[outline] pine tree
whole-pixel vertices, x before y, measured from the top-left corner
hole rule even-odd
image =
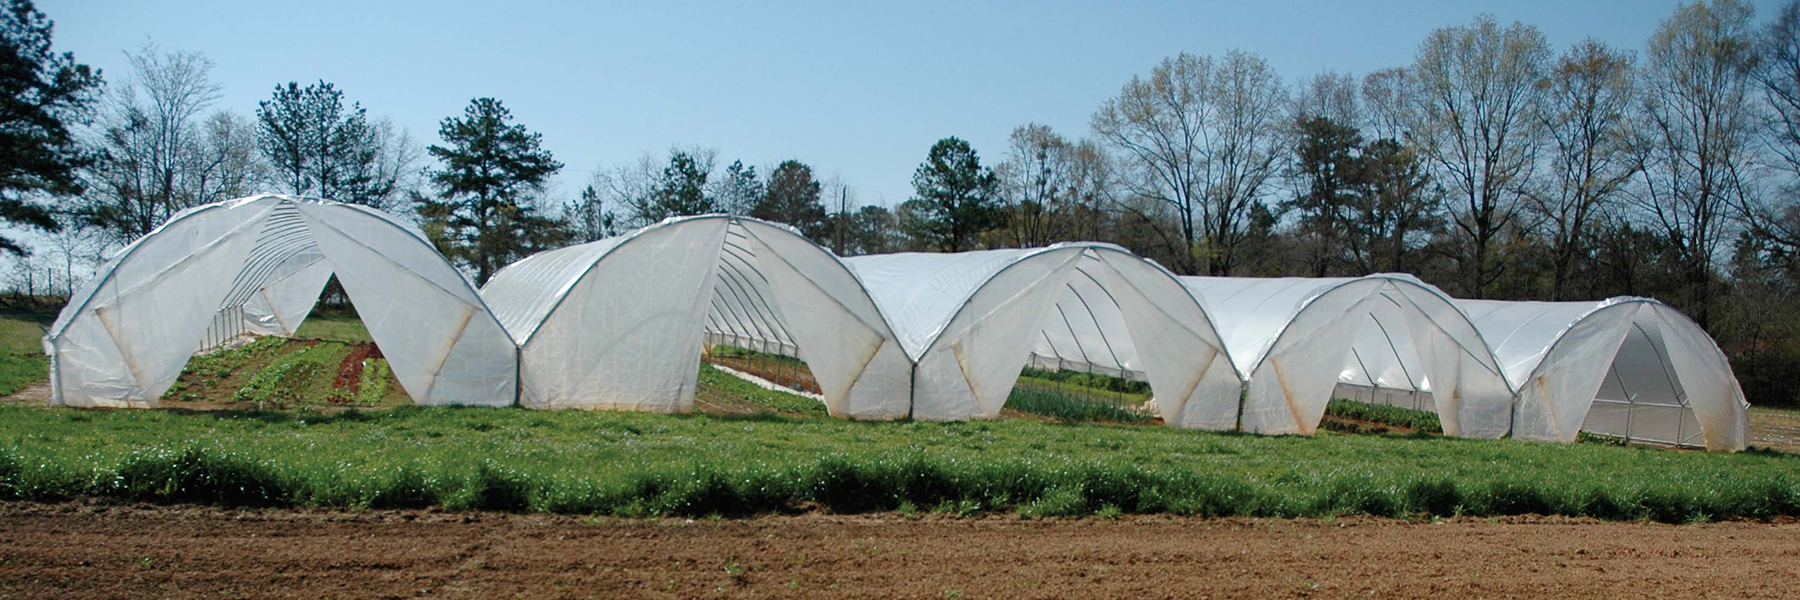
[[[766,192],[761,202],[750,212],[751,216],[765,220],[783,223],[793,226],[808,238],[816,242],[825,242],[829,233],[828,214],[821,201],[821,184],[815,179],[809,166],[796,160],[787,160],[778,165],[770,175]]]
[[[290,193],[319,197],[342,202],[383,208],[396,191],[398,173],[382,170],[382,139],[367,118],[367,111],[358,102],[345,106],[343,93],[330,83],[321,81],[304,87],[294,82],[276,86],[271,99],[259,103],[257,141],[280,186]]]
[[[668,166],[664,168],[651,194],[651,207],[658,219],[676,216],[696,215],[719,212],[714,198],[705,193],[708,174],[690,152],[678,151],[672,154]]]
[[[52,52],[53,23],[28,0],[10,0],[0,14],[0,222],[51,231],[61,228],[49,209],[34,198],[44,195],[68,196],[80,193],[79,171],[95,163],[96,156],[75,139],[70,126],[87,123],[102,84],[101,73],[75,61],[73,54]],[[28,251],[11,239],[0,236],[0,249],[21,256]]]
[[[569,239],[566,225],[541,214],[529,199],[543,192],[550,177],[562,168],[549,151],[541,149],[541,135],[511,122],[512,114],[496,98],[474,98],[461,118],[444,118],[438,131],[445,145],[431,145],[427,151],[442,164],[429,175],[439,190],[439,199],[415,197],[415,210],[427,224],[427,231],[440,231],[439,247],[475,270],[477,286],[483,284],[501,267],[515,259]]]
[[[914,208],[915,218],[902,223],[913,223],[908,229],[916,237],[941,251],[954,252],[972,249],[980,233],[994,226],[1001,216],[997,203],[997,179],[992,170],[981,166],[977,152],[966,142],[954,136],[937,141],[929,151],[927,160],[916,169],[913,181],[916,197],[906,203]]]
[[[764,202],[765,186],[759,179],[754,167],[745,165],[740,161],[735,161],[725,169],[724,177],[718,181],[718,188],[715,194],[717,208],[724,212],[740,215],[753,213],[756,207]]]

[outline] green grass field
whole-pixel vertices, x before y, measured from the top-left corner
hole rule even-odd
[[[347,508],[430,507],[611,515],[737,515],[797,511],[935,511],[958,515],[1003,512],[1032,516],[1150,513],[1300,517],[1363,514],[1403,517],[1536,513],[1679,522],[1800,515],[1800,456],[1760,450],[1730,455],[1601,444],[1566,445],[1450,439],[1434,436],[1321,433],[1314,437],[1273,437],[1085,421],[1137,422],[1141,416],[1112,404],[1066,398],[1013,398],[1014,403],[1065,422],[1018,419],[948,424],[913,422],[863,423],[831,419],[818,401],[760,388],[703,365],[699,380],[705,396],[745,415],[666,415],[397,406],[371,399],[356,403],[385,408],[321,412],[319,379],[293,380],[295,370],[318,370],[337,364],[350,343],[267,341],[190,362],[184,382],[230,396],[266,394],[261,400],[284,411],[83,410],[0,405],[0,499],[47,501],[89,497],[136,501]],[[0,315],[0,349],[35,348],[38,321]],[[351,318],[309,322],[303,332],[350,341],[367,338]],[[1339,406],[1369,421],[1413,420],[1418,416]],[[392,377],[370,361],[363,381]]]
[[[367,342],[372,340],[366,328],[356,315],[339,312],[328,312],[309,316],[294,333],[296,338],[319,339],[350,342]]]
[[[53,323],[57,315],[57,308],[26,302],[16,306],[0,307],[0,396],[11,395],[34,383],[47,380],[48,361],[42,350],[41,339],[45,329]]]
[[[1557,514],[1679,522],[1800,515],[1800,457],[1768,452],[1714,454],[1592,444],[1570,445],[1323,433],[1315,437],[1275,437],[1185,431],[1160,427],[1049,424],[1023,420],[959,423],[861,423],[769,412],[737,417],[492,409],[412,408],[334,413],[109,411],[0,407],[0,497],[43,501],[88,496],[140,501],[341,507],[429,507],[617,515],[736,515],[818,508],[830,511],[935,510],[962,514],[997,511],[1036,515],[1082,515],[1101,512],[1276,516]]]

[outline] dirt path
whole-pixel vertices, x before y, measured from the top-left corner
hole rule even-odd
[[[40,382],[29,385],[10,396],[0,397],[0,404],[11,404],[31,406],[48,406],[51,398],[51,385],[47,382]]]
[[[1367,519],[1313,521],[1128,518],[1117,521],[1023,521],[1010,517],[961,519],[813,515],[718,521],[632,521],[525,515],[388,512],[349,513],[80,505],[0,504],[0,598],[352,598],[825,597],[1434,598],[1474,596],[1534,598],[1794,598],[1800,586],[1800,523],[1733,523],[1680,526],[1557,519],[1459,520],[1433,524]]]

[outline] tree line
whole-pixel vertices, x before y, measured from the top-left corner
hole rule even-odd
[[[144,46],[128,53],[130,72],[112,84],[68,54],[51,51],[51,22],[26,0],[7,0],[0,81],[0,221],[38,230],[63,260],[127,243],[189,206],[265,191],[320,196],[408,215],[480,284],[505,264],[539,250],[608,237],[673,216],[724,212],[781,222],[840,254],[1034,247],[1071,239],[1116,242],[1179,273],[1246,276],[1342,276],[1405,271],[1466,298],[1589,300],[1616,295],[1653,296],[1684,310],[1722,342],[1753,401],[1792,403],[1800,392],[1800,201],[1800,1],[1763,16],[1740,0],[1701,1],[1677,7],[1639,48],[1619,48],[1591,38],[1557,49],[1536,26],[1485,16],[1430,32],[1408,63],[1363,74],[1331,72],[1286,79],[1253,51],[1171,56],[1130,79],[1093,111],[1086,131],[1070,134],[1033,122],[1015,128],[997,161],[987,161],[965,140],[949,136],[932,145],[914,171],[912,198],[891,207],[861,204],[850,185],[796,159],[763,166],[721,161],[717,149],[686,145],[598,169],[574,198],[554,198],[548,183],[564,167],[497,98],[478,98],[439,125],[437,144],[421,144],[326,81],[280,83],[249,117],[214,107],[220,95],[205,55]],[[26,254],[19,241],[0,237],[0,249]]]

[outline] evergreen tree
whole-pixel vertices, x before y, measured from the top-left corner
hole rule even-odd
[[[257,142],[272,169],[278,185],[294,194],[314,196],[347,203],[383,207],[395,193],[399,174],[382,169],[382,140],[377,129],[370,124],[365,109],[358,103],[344,104],[344,95],[330,83],[322,81],[301,88],[296,82],[277,85],[270,100],[259,102]]]
[[[618,216],[606,207],[605,197],[595,185],[591,184],[583,189],[576,203],[568,208],[568,216],[570,231],[575,242],[589,242],[617,235],[618,223]]]
[[[1284,208],[1298,211],[1297,234],[1308,239],[1314,264],[1309,275],[1320,276],[1331,274],[1344,260],[1344,254],[1350,250],[1343,245],[1343,236],[1354,204],[1362,141],[1355,127],[1323,117],[1313,117],[1300,123],[1294,174],[1299,188],[1297,196],[1284,204]]]
[[[831,233],[828,214],[821,200],[821,185],[815,178],[809,166],[796,160],[786,160],[778,165],[770,175],[767,188],[762,200],[749,214],[754,217],[765,220],[784,223],[793,226],[809,239],[823,244]]]
[[[566,224],[542,215],[528,199],[543,192],[550,177],[562,168],[549,151],[541,149],[541,134],[529,131],[524,125],[511,123],[512,114],[496,98],[474,98],[461,118],[444,118],[438,131],[445,145],[431,145],[427,151],[442,164],[429,175],[439,190],[439,200],[415,196],[416,212],[428,224],[427,231],[440,231],[440,247],[475,270],[477,286],[484,284],[502,266],[525,255],[569,239]]]
[[[709,175],[694,155],[686,151],[676,151],[671,154],[669,164],[662,171],[651,192],[649,217],[658,220],[669,217],[716,213],[719,209],[714,198],[706,193],[706,186]]]
[[[850,255],[872,254],[894,252],[902,249],[902,242],[898,238],[899,228],[894,214],[883,206],[868,205],[862,207],[849,217],[845,254]]]
[[[50,209],[34,199],[39,195],[66,196],[81,192],[79,171],[95,163],[96,156],[75,140],[70,126],[87,123],[102,83],[100,72],[76,61],[71,53],[56,54],[52,50],[53,23],[28,0],[9,0],[0,15],[0,222],[52,231],[60,228]],[[21,256],[28,251],[11,239],[0,236],[0,249]]]
[[[718,181],[718,190],[714,193],[716,206],[720,211],[736,215],[751,214],[763,201],[765,189],[753,166],[744,166],[741,161],[735,161],[725,169],[724,177]]]
[[[1361,157],[1355,183],[1360,189],[1346,228],[1349,235],[1345,244],[1352,257],[1355,275],[1382,272],[1409,272],[1419,269],[1424,260],[1415,256],[1428,235],[1444,226],[1440,205],[1441,190],[1432,183],[1424,160],[1414,148],[1392,139],[1385,138],[1366,144]]]
[[[997,179],[992,170],[981,166],[977,152],[966,142],[954,136],[937,141],[929,151],[927,160],[918,167],[913,178],[916,196],[906,203],[913,217],[901,221],[910,234],[941,251],[954,252],[972,249],[980,233],[992,227],[999,221],[1000,213],[997,203]]]

